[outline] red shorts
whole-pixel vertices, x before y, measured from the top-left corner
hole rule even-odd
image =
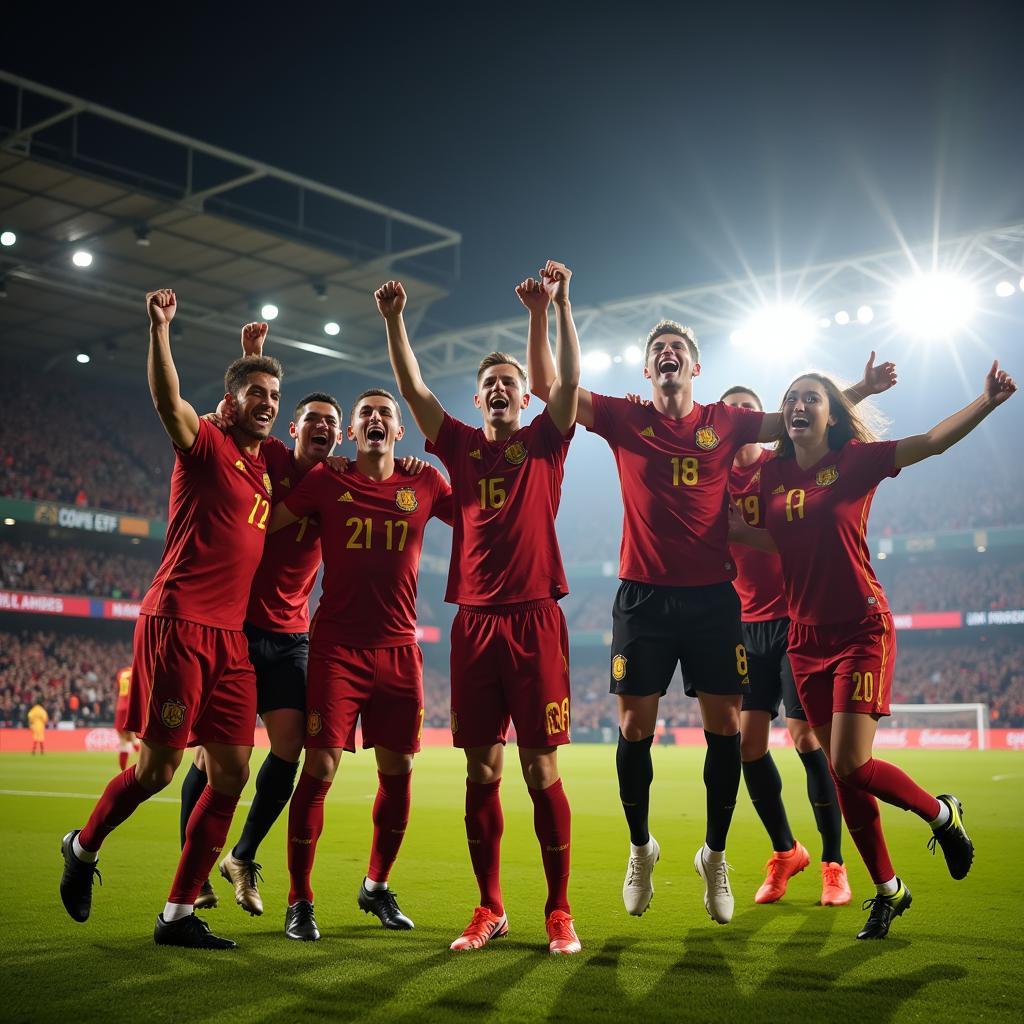
[[[811,726],[829,725],[834,713],[847,712],[888,716],[896,651],[894,623],[891,613],[885,612],[856,622],[813,626],[792,622],[790,626],[788,654],[801,703]]]
[[[570,690],[568,633],[563,613],[554,599],[486,609],[460,607],[453,623],[451,638],[451,727],[455,747],[469,748],[506,742],[510,721],[515,725],[518,745],[529,748],[551,747],[569,743],[570,715]]]
[[[114,728],[119,732],[129,731],[126,726],[126,722],[129,710],[129,696],[119,697],[116,704]]]
[[[199,744],[216,743],[243,746],[253,745],[256,714],[256,678],[248,656],[248,642],[243,632],[215,628],[183,620],[141,614],[134,632],[132,676],[124,728],[156,744],[181,749]]]
[[[306,689],[307,726],[305,743],[308,748],[342,748],[353,751],[357,717],[361,721],[364,748],[377,746],[402,754],[419,752],[424,712],[421,650],[417,644],[388,648],[354,648],[333,644],[318,645],[314,638],[310,651]]]

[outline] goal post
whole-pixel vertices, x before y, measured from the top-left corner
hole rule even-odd
[[[958,704],[894,704],[890,706],[891,717],[881,719],[879,725],[886,728],[922,727],[940,729],[974,729],[977,733],[978,742],[977,749],[982,750],[987,749],[987,735],[989,719],[989,706],[983,703],[960,703]]]

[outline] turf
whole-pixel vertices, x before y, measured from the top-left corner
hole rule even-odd
[[[202,953],[154,947],[153,919],[162,906],[177,857],[177,784],[139,810],[104,846],[91,921],[81,926],[65,916],[58,894],[60,836],[83,822],[115,765],[114,754],[0,755],[0,811],[4,825],[0,946],[5,972],[0,1018],[5,1021],[246,1021],[357,1020],[420,1024],[441,1020],[805,1021],[855,1019],[865,1021],[1021,1020],[1024,883],[1019,869],[1024,827],[1024,756],[1013,752],[899,753],[898,758],[928,789],[958,793],[978,852],[974,870],[963,883],[950,881],[942,860],[927,853],[928,828],[910,814],[884,810],[894,862],[912,887],[915,904],[883,943],[853,940],[866,915],[859,903],[873,891],[847,836],[845,846],[856,901],[848,908],[819,908],[818,845],[799,763],[791,751],[778,752],[793,830],[812,852],[812,867],[792,881],[784,902],[764,908],[752,903],[769,847],[742,791],[728,850],[738,911],[730,927],[716,926],[706,916],[691,858],[703,837],[702,751],[691,749],[656,749],[652,826],[663,850],[652,909],[641,919],[626,916],[619,897],[628,846],[614,779],[614,748],[577,745],[562,752],[562,768],[574,812],[572,903],[585,952],[574,958],[549,958],[542,924],[543,886],[529,800],[517,772],[509,771],[505,787],[504,889],[511,935],[478,953],[454,955],[446,947],[468,921],[476,895],[462,832],[463,773],[458,753],[430,748],[417,761],[410,829],[392,883],[417,927],[411,933],[386,933],[355,904],[367,857],[375,776],[370,754],[347,758],[330,796],[314,879],[321,943],[293,944],[281,934],[287,890],[282,820],[261,849],[267,914],[251,919],[235,906],[226,883],[215,877],[222,905],[205,915],[215,930],[241,943],[234,953]]]

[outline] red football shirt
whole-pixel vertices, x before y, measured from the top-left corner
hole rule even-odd
[[[677,420],[663,415],[651,405],[638,405],[623,399],[593,394],[594,432],[605,438],[616,456],[624,510],[619,578],[662,586],[700,586],[734,580],[736,572],[728,544],[727,487],[733,459],[740,447],[757,440],[764,413],[718,403],[707,405],[695,403],[689,415]]]
[[[141,607],[142,613],[186,620],[217,628],[241,631],[252,581],[261,557],[270,513],[271,485],[262,456],[251,457],[237,445],[233,437],[202,418],[193,447],[186,451],[175,448],[176,459],[171,481],[167,535],[162,560]]]
[[[435,442],[426,444],[426,450],[439,456],[451,476],[455,517],[446,602],[469,606],[494,606],[563,597],[569,592],[555,532],[555,519],[559,504],[566,456],[574,428],[562,436],[546,409],[505,441],[489,441],[481,427],[473,427],[446,414]]]
[[[866,539],[868,516],[875,489],[881,480],[899,474],[894,457],[896,442],[861,443],[851,439],[841,450],[829,452],[819,463],[802,471],[794,458],[773,458],[762,466],[760,483],[765,525],[779,549],[790,618],[807,625],[853,622],[888,610],[887,599],[873,571]]]
[[[743,621],[752,622],[773,620],[789,615],[785,597],[781,563],[778,555],[753,549],[742,544],[734,544],[730,548],[737,570],[734,586],[741,600]],[[772,452],[762,449],[758,459],[747,467],[732,466],[729,478],[729,494],[748,524],[758,528],[764,528],[760,494],[761,469],[765,462],[774,457]]]
[[[129,694],[132,671],[130,666],[119,670],[117,676],[118,693],[117,695],[119,700],[126,700]]]
[[[415,643],[417,581],[424,528],[432,516],[451,522],[450,486],[441,474],[431,466],[413,477],[397,471],[384,481],[374,481],[353,468],[340,475],[320,465],[311,470],[299,486],[283,500],[289,511],[301,517],[316,517],[320,524],[324,567],[323,592],[312,631],[313,644],[330,643],[359,648],[381,648]]]
[[[309,625],[308,599],[314,584],[321,560],[320,527],[315,519],[305,516],[297,522],[267,537],[263,555],[252,584],[245,620],[258,628],[273,632],[300,633],[308,631]],[[276,438],[271,438],[261,446],[273,490],[272,502],[276,505],[295,489],[308,472],[299,467],[293,451]]]

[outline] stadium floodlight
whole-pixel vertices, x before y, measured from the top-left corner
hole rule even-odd
[[[849,313],[845,310],[840,310],[835,315],[835,323],[841,326],[849,325],[850,321]]]
[[[85,352],[79,352],[76,357],[76,361],[80,364],[88,364],[91,360],[89,353]]]
[[[818,327],[822,329],[827,329],[831,327],[832,321],[829,317],[821,317],[818,321]]]
[[[338,335],[341,331],[341,327],[336,321],[329,321],[324,324],[323,329],[326,334],[333,337]]]
[[[978,553],[985,553],[987,549],[985,545],[977,545],[976,549]]]
[[[136,240],[136,244],[141,247],[149,247],[151,243],[150,236],[150,230],[147,224],[140,224],[135,227],[134,234]]]
[[[763,308],[752,315],[745,325],[730,335],[731,342],[738,347],[750,350],[756,350],[767,356],[775,356],[779,354],[796,355],[804,351],[813,340],[817,329],[817,319],[799,306],[784,304]]]
[[[882,551],[878,551],[876,557],[879,560],[886,560],[887,556],[886,552]]]
[[[639,346],[631,345],[626,348],[623,354],[624,360],[631,365],[637,365],[643,361],[643,351]]]
[[[1024,291],[1024,277],[1023,275],[1020,279],[1019,284],[1021,291]]]
[[[1004,280],[999,282],[995,288],[996,295],[1003,298],[1008,297],[1014,294],[1016,290],[1012,283]],[[1022,279],[1022,287],[1024,287],[1024,279]]]
[[[72,262],[76,267],[83,268],[88,268],[93,262],[93,254],[87,250],[76,250],[72,256]]]
[[[582,361],[583,366],[592,370],[604,370],[610,367],[612,363],[611,357],[608,353],[598,350],[592,350],[583,355]]]
[[[11,526],[15,525],[15,519],[10,517],[5,517],[3,521],[5,526]]]
[[[7,247],[13,247],[16,243],[17,237],[14,231],[6,230],[0,233],[0,246]]]
[[[261,316],[263,320],[268,321],[274,320],[279,314],[279,309],[274,303],[266,303],[261,308]]]
[[[861,305],[857,310],[857,318],[858,322],[865,325],[871,323],[875,316],[873,308],[868,305]]]
[[[948,337],[968,321],[975,308],[975,288],[970,282],[952,275],[938,273],[915,277],[898,288],[894,296],[892,306],[893,318],[903,329],[916,336],[926,338]]]

